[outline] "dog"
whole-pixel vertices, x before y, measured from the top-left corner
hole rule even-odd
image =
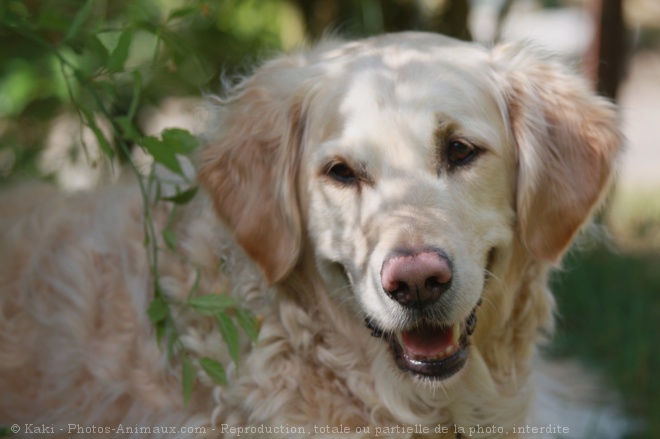
[[[233,87],[214,109],[211,127],[195,159],[200,195],[173,215],[169,203],[153,203],[150,212],[155,229],[176,232],[177,252],[161,251],[155,263],[144,250],[144,204],[137,183],[127,182],[68,196],[42,186],[27,186],[3,193],[0,216],[0,389],[0,421],[24,437],[44,429],[58,437],[104,433],[142,437],[338,437],[538,437],[569,433],[570,425],[548,424],[536,402],[548,386],[539,385],[535,370],[543,362],[539,350],[552,334],[555,306],[546,278],[609,191],[622,145],[614,105],[593,93],[586,81],[552,59],[515,42],[489,48],[432,34],[409,32],[374,37],[355,42],[330,41],[267,61]],[[218,294],[233,296],[262,322],[256,342],[241,334],[239,362],[233,361],[213,319],[182,306],[193,287],[199,296]],[[146,312],[153,298],[155,270],[182,343],[171,359]],[[219,386],[204,373],[197,360],[206,356],[227,366],[228,384]],[[188,403],[182,395],[182,356],[191,363],[196,380]]]

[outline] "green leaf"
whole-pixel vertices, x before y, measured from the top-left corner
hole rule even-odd
[[[177,349],[177,345],[179,341],[178,335],[175,329],[174,331],[173,328],[169,328],[171,329],[168,334],[168,341],[167,346],[168,358],[173,358],[176,353]]]
[[[61,35],[67,30],[72,20],[62,10],[58,10],[58,8],[42,8],[38,12],[38,19],[37,21],[39,30],[42,31],[46,30],[58,33]]]
[[[161,28],[161,27],[147,21],[141,20],[134,22],[134,24],[135,28],[152,34],[155,36],[159,36],[159,32]]]
[[[69,42],[76,38],[80,32],[82,26],[91,14],[94,2],[94,0],[87,0],[81,9],[79,10],[70,26],[68,31],[65,37],[65,41]]]
[[[212,315],[226,310],[226,309],[235,307],[237,304],[237,300],[230,296],[219,294],[209,294],[207,295],[194,297],[189,300],[189,304],[198,312],[208,315]]]
[[[115,48],[110,55],[106,66],[111,73],[119,72],[124,70],[124,65],[128,57],[130,45],[133,37],[133,27],[128,27],[123,31]]]
[[[238,323],[244,331],[249,337],[253,341],[251,342],[256,342],[258,338],[259,332],[257,319],[255,317],[251,312],[245,309],[241,308],[236,308],[236,319]]]
[[[31,14],[29,10],[22,1],[6,1],[4,2],[0,2],[0,11],[2,11],[2,17],[3,22],[14,25],[15,21],[20,21],[29,19]]]
[[[236,364],[238,364],[239,352],[239,335],[238,330],[231,317],[223,312],[219,312],[216,316],[219,326],[220,332],[227,346],[230,355]]]
[[[117,94],[117,87],[109,82],[104,80],[98,80],[94,81],[89,81],[89,85],[93,86],[96,89],[103,92],[109,97],[116,98]]]
[[[169,314],[169,309],[167,304],[161,296],[158,296],[153,299],[148,308],[147,313],[150,319],[154,323],[158,323],[164,320]]]
[[[109,57],[109,53],[106,47],[100,40],[96,35],[90,35],[86,40],[86,48],[92,52],[93,54],[97,56],[100,61],[104,64],[106,63]]]
[[[123,138],[129,140],[134,140],[139,139],[141,134],[139,130],[133,122],[128,116],[119,116],[114,118],[115,124],[120,128]]]
[[[194,151],[199,144],[199,139],[187,131],[179,128],[171,128],[163,131],[162,136],[163,145],[175,151],[176,153],[184,155],[189,154]]]
[[[192,393],[194,381],[194,369],[191,360],[185,355],[182,362],[182,385],[184,405],[187,405],[190,400]]]
[[[9,426],[0,425],[0,438],[2,438],[12,436],[15,434],[10,428]]]
[[[170,170],[184,177],[184,173],[176,156],[175,151],[165,146],[163,142],[151,136],[141,138],[139,143],[151,154],[155,161],[161,164]]]
[[[156,332],[156,339],[159,346],[161,342],[163,337],[166,332],[167,326],[166,322],[164,320],[155,324]]]
[[[167,19],[167,21],[169,21],[180,18],[184,18],[188,16],[193,14],[198,11],[198,7],[181,7],[183,8],[178,8],[172,11],[169,15]]]
[[[171,230],[164,230],[162,233],[163,238],[167,246],[170,250],[175,250],[177,245],[177,237],[175,232]]]
[[[169,197],[164,197],[160,198],[161,200],[168,201],[172,202],[176,204],[185,204],[192,200],[198,191],[198,187],[194,186],[186,190],[178,192],[174,195]]]
[[[188,298],[192,297],[197,291],[199,289],[199,285],[201,277],[201,270],[199,267],[195,267],[195,279],[193,284],[189,292],[188,293]]]
[[[180,78],[189,84],[194,85],[201,85],[213,76],[214,71],[209,62],[201,56],[199,52],[193,46],[180,36],[180,34],[163,27],[160,27],[157,34],[165,44],[173,53],[178,60],[189,67],[180,72]]]
[[[170,30],[164,27],[158,27],[157,32],[158,36],[162,39],[169,48],[175,52],[182,55],[197,57],[195,49],[177,33]]]
[[[134,70],[132,73],[133,79],[133,94],[129,108],[127,116],[130,120],[134,119],[137,112],[138,107],[140,99],[142,88],[142,76],[138,70]]]
[[[199,361],[202,368],[209,377],[215,382],[220,385],[226,385],[227,381],[226,374],[223,366],[217,361],[213,359],[206,357],[202,357]]]
[[[110,145],[104,134],[101,130],[96,123],[95,117],[91,111],[85,108],[79,107],[80,111],[82,112],[85,117],[85,120],[88,126],[92,131],[96,138],[103,152],[110,158],[114,158],[114,151]]]

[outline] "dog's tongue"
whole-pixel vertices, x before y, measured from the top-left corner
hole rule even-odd
[[[455,325],[447,328],[441,327],[422,327],[402,332],[402,342],[405,352],[410,356],[422,359],[441,359],[453,355],[458,348],[459,325]]]

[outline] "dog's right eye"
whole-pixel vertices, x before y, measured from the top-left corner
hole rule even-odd
[[[347,164],[339,162],[329,165],[326,172],[326,175],[339,182],[346,184],[352,184],[356,182],[358,178],[353,170]]]
[[[453,141],[448,144],[447,150],[447,156],[449,161],[451,165],[458,166],[464,165],[468,163],[476,156],[477,150],[473,147],[469,145],[464,142],[458,141]]]

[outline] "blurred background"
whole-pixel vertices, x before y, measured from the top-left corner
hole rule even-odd
[[[523,39],[560,55],[590,78],[595,89],[619,103],[622,128],[629,142],[617,186],[596,226],[584,233],[553,280],[559,306],[558,335],[548,354],[576,360],[603,375],[603,386],[615,389],[622,397],[625,412],[637,425],[627,438],[660,438],[660,209],[660,69],[660,0],[91,0],[0,0],[0,190],[28,178],[48,179],[66,190],[81,190],[119,178],[129,162],[144,168],[152,160],[165,162],[168,158],[146,138],[157,139],[163,129],[177,127],[197,134],[205,128],[203,93],[222,93],[222,85],[250,71],[254,65],[278,51],[289,50],[331,34],[349,38],[410,29],[437,32],[490,45],[502,40]],[[165,137],[157,147],[167,147]]]

